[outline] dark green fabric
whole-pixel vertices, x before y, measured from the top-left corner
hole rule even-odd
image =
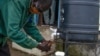
[[[8,11],[7,13],[8,6],[7,5],[9,0],[1,0],[0,3],[0,34],[2,34],[6,36],[7,36],[7,27],[8,29],[7,25],[8,23],[7,19],[7,15]],[[0,43],[3,43],[1,42],[5,43],[6,42],[6,38],[1,36],[0,37]],[[5,23],[6,23],[6,24],[5,25]]]
[[[25,24],[24,29],[27,34],[31,36],[31,37],[39,42],[43,40],[44,39],[40,37],[42,37],[41,34],[40,34],[38,29],[35,25],[34,20],[31,21],[33,22],[29,22]],[[32,31],[33,30],[35,31]]]
[[[7,1],[4,3],[0,4],[1,7],[2,5],[4,6],[0,8],[0,34],[2,34],[6,36],[8,36],[6,38],[4,36],[4,39],[6,39],[8,37],[10,38],[8,39],[10,39],[23,47],[27,48],[31,48],[30,49],[35,47],[39,44],[37,43],[40,42],[43,38],[36,27],[37,26],[34,26],[33,22],[30,23],[28,22],[29,18],[28,17],[30,16],[29,12],[30,0],[1,0],[3,1]],[[28,33],[31,37],[32,35],[32,38],[36,39],[38,42],[31,40],[33,39],[28,38],[28,35],[24,33],[22,29],[23,29],[23,26],[27,34]],[[2,39],[0,38],[0,42],[4,42],[2,41],[6,42]]]

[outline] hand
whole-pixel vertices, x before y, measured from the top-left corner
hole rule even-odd
[[[37,48],[43,51],[47,51],[46,52],[50,51],[52,43],[51,41],[43,41],[42,43],[37,46]]]
[[[51,41],[45,41],[41,43],[44,44],[49,47],[51,47],[52,43]]]

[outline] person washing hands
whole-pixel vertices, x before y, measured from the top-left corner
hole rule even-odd
[[[51,4],[52,4],[52,0],[2,0],[0,3],[0,56],[10,56],[9,48],[8,47],[7,43],[7,39],[9,39],[21,46],[25,48],[31,49],[36,47],[37,48],[43,51],[49,51],[50,49],[51,43],[50,41],[46,41],[40,33],[36,26],[35,25],[33,19],[32,22],[28,22],[30,16],[31,18],[32,14],[39,14],[45,11],[50,8]],[[33,39],[28,38],[28,35],[32,37],[32,38],[36,40],[37,41],[31,40]],[[23,30],[24,28],[24,32]]]

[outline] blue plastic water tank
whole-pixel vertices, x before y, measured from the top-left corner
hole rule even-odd
[[[60,30],[62,31],[61,34],[61,36],[63,39],[68,38],[69,41],[80,41],[89,42],[93,42],[97,41],[98,37],[98,32],[99,18],[99,0],[62,0],[62,8],[64,9],[64,13],[62,14],[64,18],[64,20],[61,24]],[[67,35],[68,35],[68,37],[64,36]]]

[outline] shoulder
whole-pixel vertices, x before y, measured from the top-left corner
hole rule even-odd
[[[19,7],[27,8],[29,6],[30,2],[30,0],[11,0],[7,3],[11,5],[12,5],[12,4],[18,7]]]

